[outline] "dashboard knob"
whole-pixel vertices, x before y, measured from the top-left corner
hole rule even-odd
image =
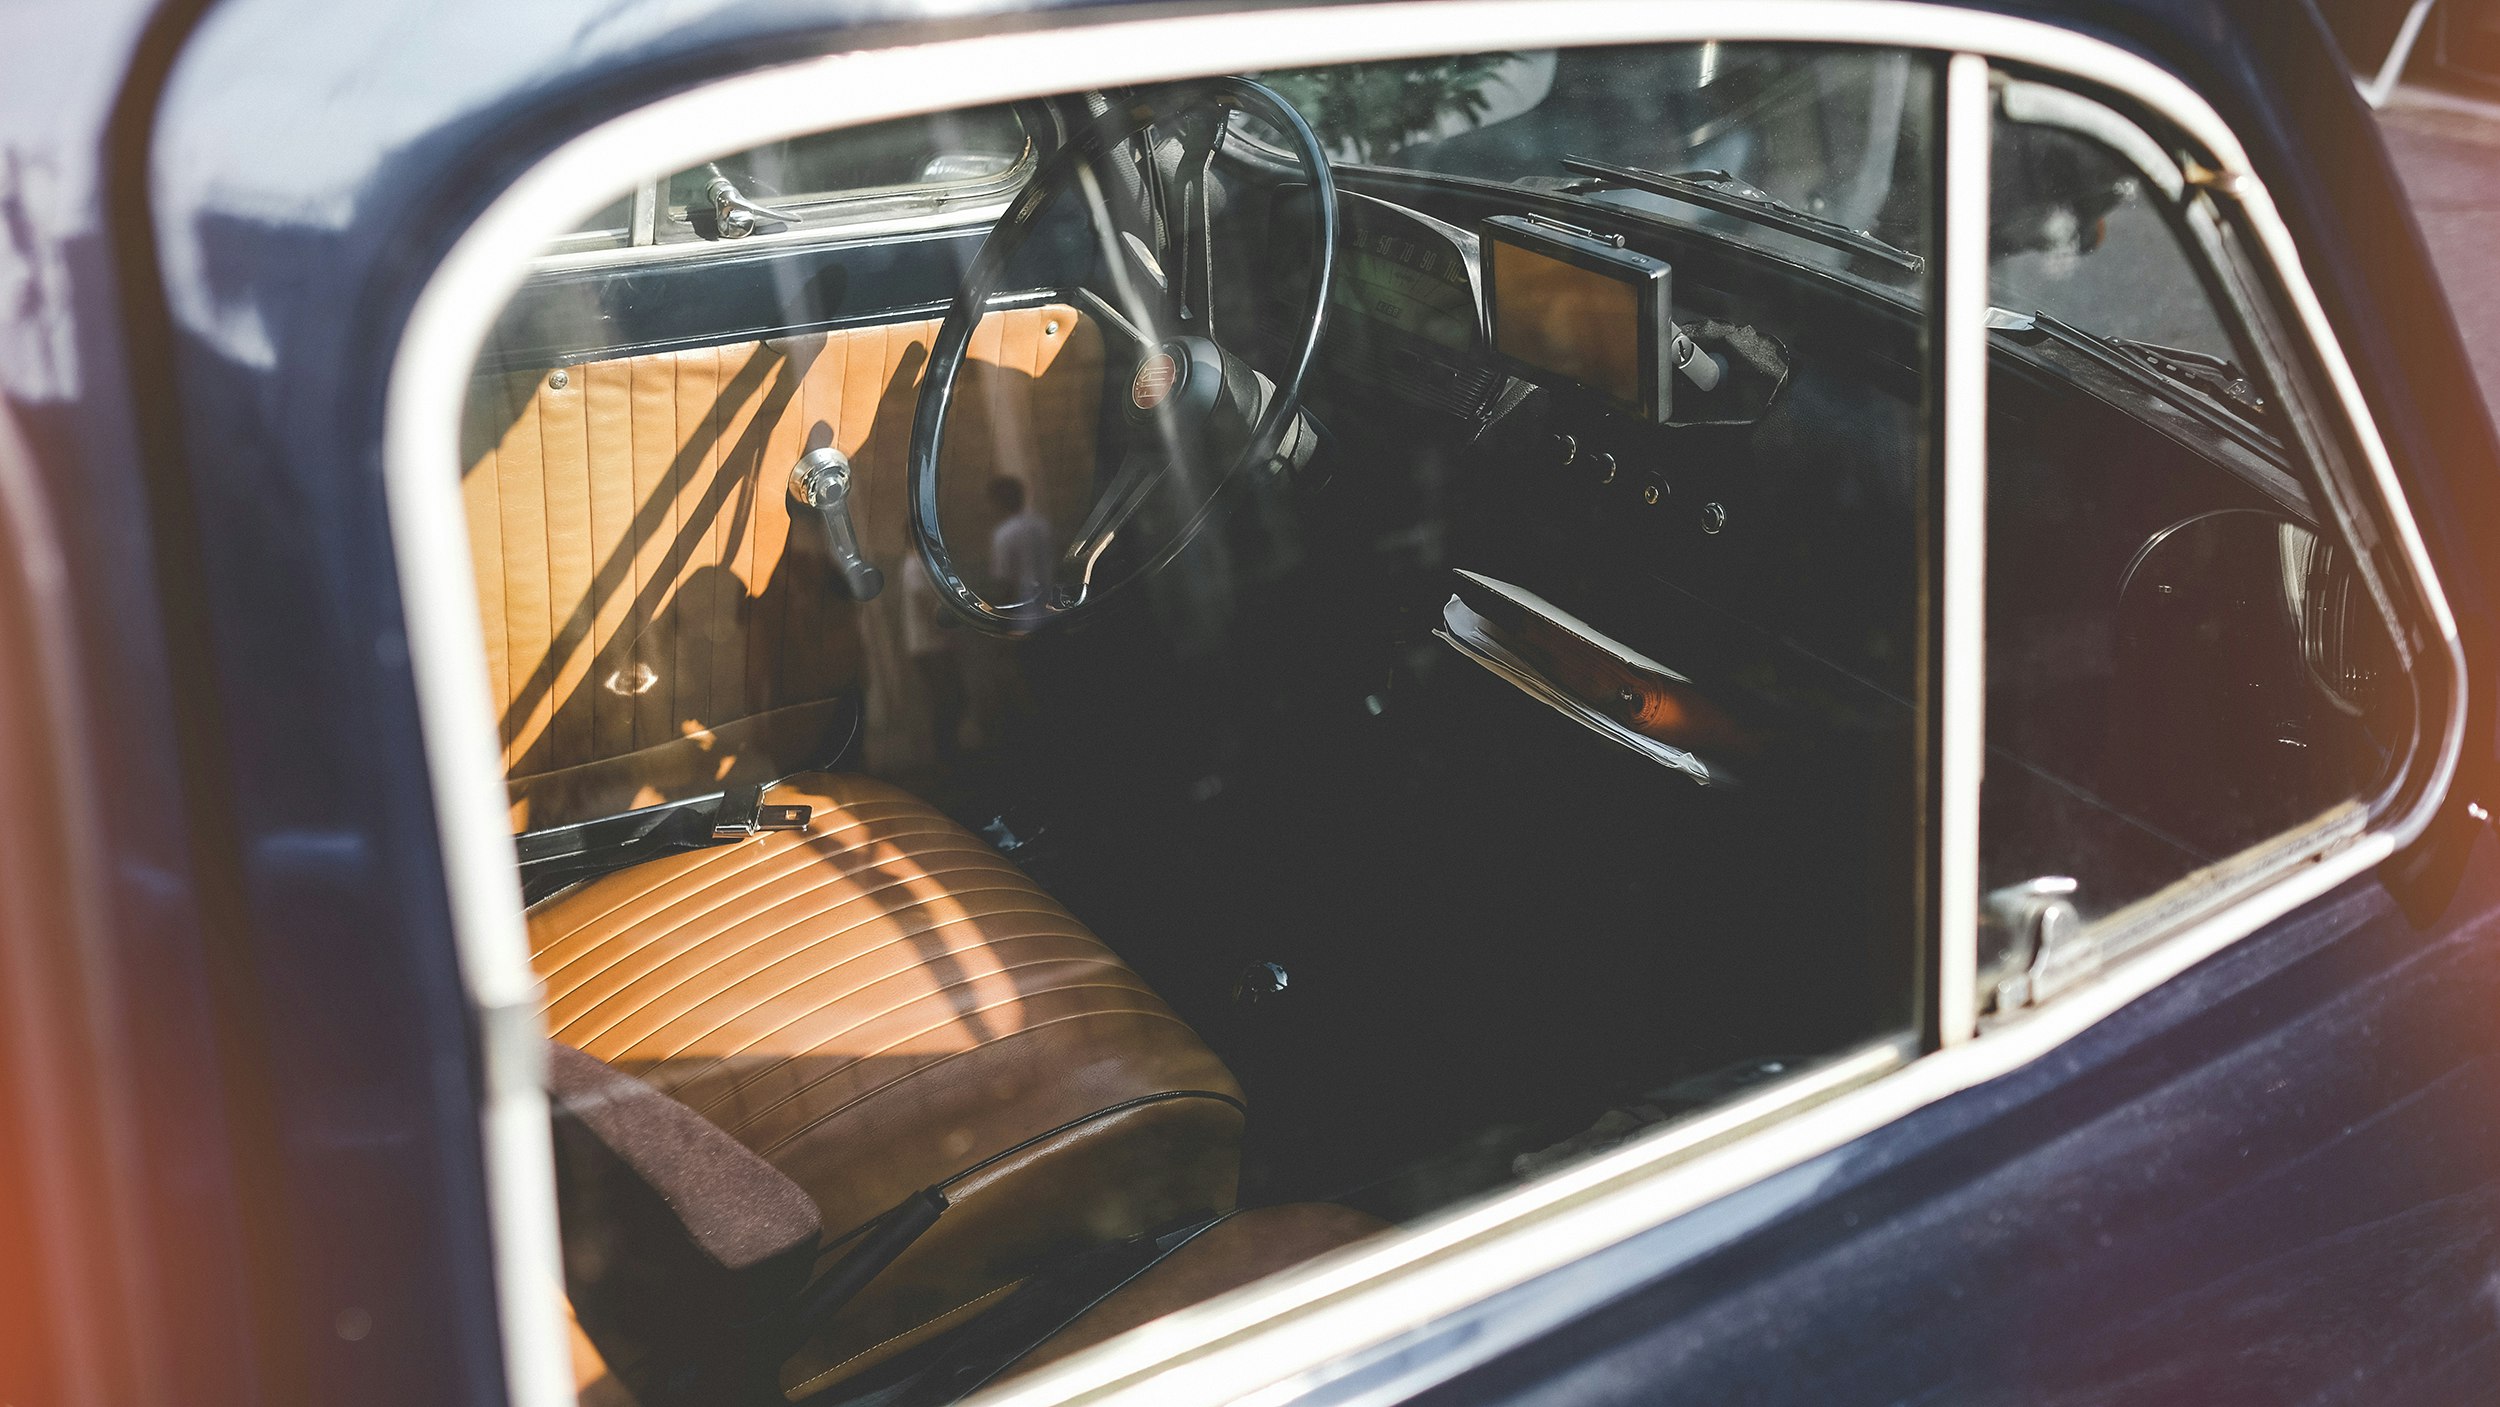
[[[1235,1003],[1242,1006],[1252,1006],[1280,995],[1289,988],[1290,980],[1287,970],[1276,962],[1253,962],[1236,979],[1232,995]]]
[[[1553,438],[1558,457],[1558,467],[1568,467],[1574,463],[1578,456],[1578,445],[1575,437],[1567,433],[1557,433]]]
[[[1592,462],[1598,473],[1598,483],[1603,484],[1611,484],[1617,479],[1618,467],[1614,457],[1609,453],[1600,451],[1592,457]]]

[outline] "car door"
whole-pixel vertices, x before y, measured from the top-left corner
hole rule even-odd
[[[273,946],[274,1023],[309,1058],[371,1046],[382,1140],[308,1139],[289,1166],[315,1187],[290,1235],[307,1248],[411,1195],[452,1229],[445,1237],[341,1235],[355,1255],[300,1257],[304,1301],[363,1308],[378,1269],[396,1274],[408,1332],[373,1343],[339,1310],[304,1337],[333,1386],[491,1397],[478,1345],[499,1345],[516,1397],[538,1400],[555,1340],[526,1280],[553,1219],[530,1164],[534,1110],[513,1058],[512,910],[496,848],[517,824],[505,786],[696,738],[689,788],[727,776],[723,728],[840,698],[878,628],[869,609],[757,626],[754,605],[802,568],[759,536],[777,465],[822,423],[834,448],[873,467],[881,406],[909,373],[911,302],[738,324],[751,349],[687,357],[661,336],[510,338],[505,423],[470,426],[461,524],[502,534],[544,599],[504,594],[500,614],[530,624],[494,671],[429,673],[426,538],[388,471],[377,352],[342,358],[336,307],[416,309],[418,273],[456,265],[465,218],[415,218],[483,170],[504,181],[560,143],[548,130],[485,159],[419,143],[281,180],[337,180],[376,198],[347,214],[241,218],[206,154],[277,12],[235,13],[202,36],[167,112],[159,208],[210,552],[202,587],[219,622],[255,909]],[[1976,842],[1960,855],[1962,947],[1940,947],[1927,1058],[1779,1121],[1685,1129],[1656,1165],[1545,1189],[1491,1219],[1446,1224],[1335,1282],[1307,1277],[1193,1322],[1179,1340],[1116,1344],[1025,1391],[1225,1395],[1255,1381],[1317,1401],[1368,1393],[1455,1401],[1648,1395],[1661,1380],[1755,1400],[2221,1391],[2270,1349],[2282,1387],[2319,1392],[2357,1368],[2394,1371],[2427,1396],[2460,1379],[2484,1339],[2463,1311],[2425,1315],[2418,1340],[2369,1348],[2304,1328],[2473,1300],[2480,1199],[2494,1155],[2461,1112],[2482,1102],[2481,967],[2468,918],[2487,902],[2488,843],[2417,927],[2375,868],[2447,797],[2435,766],[2352,844],[2245,892],[2021,1021],[1982,1031]],[[2032,65],[2210,121],[2154,70],[2067,33],[1873,5],[1815,10],[1771,39],[1900,42]],[[586,524],[627,470],[657,475],[672,534],[740,563],[737,587],[696,581],[689,557],[531,559],[559,491]],[[2402,512],[2325,325],[2291,283],[2292,346],[2319,358],[2317,404],[2360,421],[2355,478]],[[1476,35],[1488,48],[1623,37],[1615,17],[1517,8]],[[1324,13],[1266,52],[1278,63],[1399,49],[1358,15]],[[756,693],[728,658],[831,640],[812,698]],[[1167,72],[1251,34],[1212,15],[1121,34]],[[742,68],[763,21],[640,35],[715,77]],[[898,85],[1008,59],[996,49],[858,55],[848,73]],[[650,459],[611,433],[643,408],[681,429],[716,421],[700,460]],[[596,46],[561,78],[515,82],[496,111],[540,120],[602,71]],[[811,415],[822,362],[771,344],[818,337],[864,369]],[[413,1141],[452,1169],[446,1193],[371,1150]],[[343,1127],[302,1075],[281,1103],[308,1131]],[[1674,15],[1641,37],[1720,38],[1727,26]],[[2258,224],[2259,268],[2290,282],[2278,225]],[[1969,752],[1955,790],[1966,826],[1983,824]],[[1271,1318],[1298,1343],[1230,1334]],[[733,327],[708,308],[691,324],[702,341]],[[1985,310],[1963,290],[1966,333]],[[1424,6],[1415,26],[1461,22]],[[474,98],[490,79],[443,82]]]
[[[2262,204],[2222,211],[2189,174],[2201,164],[2235,165],[2224,130],[2196,113],[2139,120],[2084,93],[2084,77],[2035,78],[2019,53],[1995,65],[1964,51],[1942,61],[1947,152],[1962,133],[1988,132],[1987,175],[1947,158],[1941,212],[1940,477],[1925,484],[1937,606],[1921,710],[1936,820],[1916,848],[1933,879],[1924,1060],[1866,1084],[1824,1066],[1839,1107],[1876,1108],[1968,1067],[2007,1070],[2248,930],[2250,923],[2371,864],[2423,823],[2422,788],[2447,740],[2452,663],[2424,564],[2403,564],[2413,587],[2350,565],[2323,538],[2371,495],[2371,430],[2325,390],[2334,351],[2262,288]],[[1755,606],[1831,655],[1850,630],[1817,617],[1796,571],[1757,583]],[[1690,488],[1635,459],[1638,440],[1603,422],[1553,421],[1670,494]],[[1730,483],[1717,506],[1782,522],[1777,488]],[[1979,314],[1989,356],[1985,406],[1954,365]],[[1986,305],[1955,309],[1957,267],[1985,258],[1994,268]],[[1639,1146],[1682,1176],[1709,1165],[1671,1153],[1698,1124]],[[2081,256],[2116,247],[2110,282],[2068,290]],[[1512,364],[1537,371],[1551,354],[1496,336]],[[1997,198],[1959,227],[1955,207],[1986,181]],[[1309,1273],[1266,1294],[1307,1313]],[[1482,1293],[1486,1283],[1445,1270],[1444,1294]],[[1523,1217],[1542,1195],[1534,1182],[1513,1193]],[[1980,543],[1990,544],[1984,583],[1970,576]],[[1434,160],[1476,160],[1449,141]],[[1811,1080],[1775,1087],[1794,1100]],[[1598,487],[1630,490],[1611,470]]]

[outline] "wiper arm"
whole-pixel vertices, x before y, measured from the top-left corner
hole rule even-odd
[[[1832,248],[1870,256],[1913,274],[1923,269],[1924,259],[1868,232],[1794,208],[1723,170],[1705,169],[1668,174],[1565,154],[1559,161],[1565,169],[1595,178],[1602,183],[1662,196],[1764,225]],[[1594,188],[1595,183],[1580,183],[1582,188]]]
[[[2235,366],[2219,358],[2086,331],[2043,311],[2024,314],[1991,307],[1987,324],[1992,330],[2054,340],[2108,372],[2153,395],[2273,462],[2281,462],[2281,446],[2252,419],[2264,406]],[[2207,378],[2226,375],[2246,391],[2246,400],[2208,383]]]
[[[2191,385],[2245,413],[2261,416],[2267,409],[2265,399],[2243,369],[2226,358],[2129,337],[2105,336],[2105,341],[2133,353],[2170,378]]]

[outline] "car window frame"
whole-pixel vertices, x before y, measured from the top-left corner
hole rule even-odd
[[[1058,26],[865,49],[730,75],[664,97],[577,134],[507,188],[458,238],[418,300],[391,366],[384,446],[385,483],[456,934],[488,1072],[482,1107],[508,1365],[514,1402],[570,1400],[556,1283],[555,1228],[534,994],[490,711],[457,473],[456,426],[468,369],[502,303],[540,263],[532,253],[612,199],[619,153],[675,150],[692,131],[741,148],[826,127],[1201,71],[1186,55],[1225,54],[1232,68],[1305,66],[1465,51],[1722,39],[1879,45],[1949,53],[1942,238],[1943,570],[1947,584],[1982,581],[1986,455],[1986,116],[1967,96],[1992,62],[2015,62],[2124,95],[2203,145],[2212,189],[2320,388],[2320,409],[2352,454],[2336,496],[2361,511],[2426,627],[2421,658],[2444,716],[2389,806],[2349,833],[2299,843],[2061,999],[1999,1029],[1978,1031],[1968,974],[1975,970],[1976,883],[1954,887],[1955,856],[1975,882],[1979,729],[1970,704],[1985,677],[1975,589],[1941,593],[1942,755],[1933,764],[1943,840],[1928,1040],[1868,1046],[1622,1148],[1250,1285],[990,1391],[985,1402],[1210,1401],[1294,1395],[1350,1372],[1405,1335],[2034,1060],[2205,957],[2371,868],[2422,833],[2455,771],[2463,739],[2463,657],[2457,629],[2387,451],[2283,220],[2224,119],[2169,71],[2105,41],[2036,21],[1904,0],[1801,0],[1772,8],[1561,0],[1534,7],[1396,0],[1375,6],[1063,20]],[[1492,1355],[1511,1340],[1485,1333],[1431,1358],[1431,1381]],[[1584,1283],[1548,1295],[1550,1314],[1596,1304],[1609,1287]]]

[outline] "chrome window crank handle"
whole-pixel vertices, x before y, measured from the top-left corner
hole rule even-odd
[[[820,524],[829,556],[851,596],[858,601],[872,600],[884,587],[883,573],[865,559],[847,501],[852,472],[851,463],[837,450],[828,446],[810,452],[794,465],[789,482],[790,498],[812,511]]]

